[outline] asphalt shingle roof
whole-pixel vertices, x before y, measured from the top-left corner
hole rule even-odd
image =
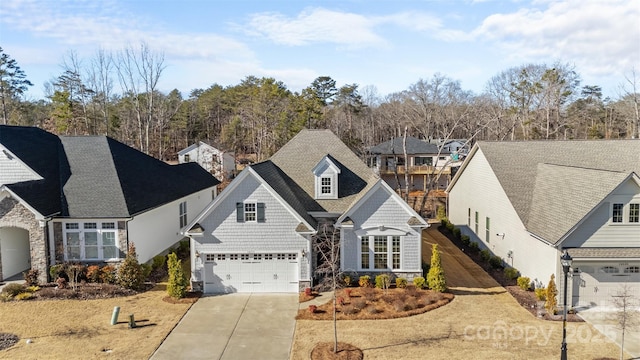
[[[39,129],[26,127],[0,126],[0,142],[45,179],[7,185],[11,190],[45,216],[56,214],[67,217],[128,217],[178,199],[195,192],[214,186],[219,183],[214,177],[195,163],[176,165],[170,165],[140,152],[115,140],[104,136],[58,137]]]
[[[390,155],[404,155],[403,142],[403,137],[398,137],[391,140],[387,141],[370,148],[369,152],[373,154]],[[438,146],[435,144],[429,143],[414,137],[407,137],[406,146],[408,155],[423,154],[438,154]],[[449,151],[443,151],[442,154],[449,154]]]
[[[483,142],[478,142],[477,148],[485,157],[517,213],[529,231],[552,242],[557,242],[564,235],[623,180],[633,172],[640,175],[640,140],[576,140],[570,141]]]

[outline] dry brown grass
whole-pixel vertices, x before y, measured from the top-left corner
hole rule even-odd
[[[404,289],[396,288],[385,290],[374,288],[348,288],[351,292],[350,296],[346,296],[345,289],[340,290],[337,295],[337,320],[376,320],[398,318],[421,314],[447,304],[454,298],[454,294],[433,292],[429,290],[421,290],[414,287],[408,287]],[[307,308],[298,310],[297,320],[329,320],[333,318],[333,299],[319,306],[314,313]]]
[[[0,352],[0,359],[81,359],[98,358],[106,356],[113,359],[148,359],[189,308],[192,302],[173,304],[162,299],[166,296],[166,285],[161,284],[149,291],[136,295],[116,298],[89,300],[64,300],[18,301],[0,303],[0,332],[13,333],[20,337],[20,343]],[[120,316],[116,325],[110,325],[112,313],[115,306],[120,306]],[[128,329],[129,313],[134,315],[138,328]],[[33,340],[30,344],[25,343],[27,339]]]
[[[562,336],[562,323],[537,319],[518,304],[511,295],[457,248],[437,233],[437,229],[431,227],[423,236],[423,259],[430,259],[430,243],[439,243],[442,256],[442,262],[448,284],[456,297],[449,305],[419,315],[397,319],[381,320],[345,320],[337,322],[338,340],[362,349],[365,359],[474,359],[483,360],[510,359],[559,359]],[[601,335],[587,323],[569,323],[567,327],[568,341],[568,354],[571,359],[581,359],[616,358],[620,348]],[[291,359],[308,359],[310,353],[318,342],[333,342],[333,321],[297,320]],[[507,330],[505,336],[498,330]]]

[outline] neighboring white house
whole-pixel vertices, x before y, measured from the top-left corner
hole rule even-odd
[[[184,233],[192,239],[192,288],[203,288],[205,293],[250,292],[296,292],[314,284],[314,269],[322,259],[313,249],[318,233],[334,234],[340,238],[340,265],[343,270],[361,274],[393,273],[410,279],[421,274],[421,230],[428,225],[336,136],[328,130],[302,130],[267,161],[247,166],[213,202],[184,229]]]
[[[221,180],[229,179],[234,174],[235,168],[235,157],[233,152],[225,152],[218,149],[201,141],[196,144],[193,144],[186,148],[178,152],[178,160],[180,164],[184,163],[195,162],[197,163],[206,170],[214,175],[217,179]]]
[[[41,282],[47,282],[48,266],[68,261],[92,264],[121,261],[125,257],[130,242],[135,244],[139,262],[145,262],[174,245],[183,238],[179,231],[215,197],[218,181],[196,164],[169,165],[105,136],[59,137],[38,128],[0,125],[0,280],[15,276],[29,269],[38,269]]]
[[[534,281],[537,287],[547,286],[551,274],[555,274],[559,292],[558,301],[562,305],[564,276],[560,261],[561,254],[565,249],[574,258],[568,284],[570,305],[584,307],[599,305],[611,305],[612,297],[625,284],[630,285],[636,297],[640,297],[640,177],[640,140],[587,140],[579,141],[481,142],[473,147],[468,157],[448,188],[449,198],[448,214],[450,221],[506,262]]]

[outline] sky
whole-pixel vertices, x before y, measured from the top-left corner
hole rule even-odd
[[[48,0],[2,0],[0,4],[0,45],[5,53],[15,60],[33,84],[26,95],[31,99],[44,98],[44,84],[62,74],[62,64],[72,51],[87,65],[100,49],[117,52],[127,47],[138,47],[144,42],[155,54],[163,54],[165,68],[157,86],[165,93],[177,88],[186,98],[193,89],[205,89],[214,84],[225,86],[238,85],[246,76],[271,77],[283,82],[291,91],[300,91],[309,86],[318,76],[331,76],[339,86],[357,83],[360,90],[382,96],[406,90],[421,79],[427,80],[438,73],[460,82],[462,88],[480,94],[492,77],[511,68],[531,63],[552,65],[557,62],[575,67],[582,80],[581,85],[600,85],[606,97],[618,98],[622,92],[621,87],[634,72],[640,81],[640,0],[515,0],[511,1],[485,0],[291,0],[218,0],[86,0],[82,1]]]

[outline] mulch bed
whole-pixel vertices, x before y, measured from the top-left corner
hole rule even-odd
[[[0,333],[0,351],[8,348],[14,345],[19,341],[19,337],[16,335],[8,333]]]
[[[361,360],[364,358],[362,350],[348,343],[338,342],[338,351],[334,353],[335,347],[335,343],[331,342],[323,342],[316,345],[312,351],[310,356],[311,360]]]
[[[539,308],[538,301],[533,291],[526,291],[521,289],[516,283],[516,279],[509,279],[505,277],[503,269],[495,269],[481,259],[479,252],[475,252],[470,248],[457,239],[444,226],[439,226],[438,230],[459,248],[463,250],[464,254],[471,259],[508,291],[520,305],[532,314],[532,316],[551,321],[563,321],[562,315],[554,315],[547,313],[547,311]],[[585,321],[575,314],[569,313],[567,316],[567,322],[582,322]]]

